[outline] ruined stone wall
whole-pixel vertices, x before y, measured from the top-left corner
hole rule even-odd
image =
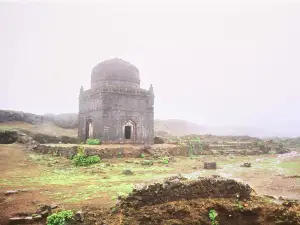
[[[100,145],[98,149],[94,148],[85,147],[85,149],[84,154],[90,156],[97,155],[102,159],[122,157],[131,157],[135,158],[140,157],[140,150],[135,148],[122,148],[124,147],[116,148],[101,148],[101,146]],[[70,159],[77,154],[78,151],[77,146],[61,147],[63,146],[54,146],[40,145],[33,149],[34,152],[44,154],[49,154],[62,156]]]
[[[18,132],[16,131],[0,131],[0,144],[10,144],[15,143],[18,139]]]

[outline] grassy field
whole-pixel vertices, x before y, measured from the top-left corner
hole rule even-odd
[[[153,160],[154,165],[140,165],[144,158],[125,158],[105,159],[100,163],[85,167],[75,167],[71,160],[58,156],[36,154],[24,151],[24,146],[16,144],[0,145],[0,193],[9,190],[24,189],[28,191],[11,196],[0,202],[0,207],[5,210],[0,213],[8,216],[12,213],[36,208],[36,204],[57,204],[64,208],[78,209],[87,206],[103,207],[105,208],[113,206],[116,202],[118,195],[125,195],[131,192],[135,184],[136,185],[161,181],[165,178],[179,173],[191,179],[214,175],[237,179],[246,182],[260,194],[283,196],[290,198],[300,199],[300,178],[291,176],[300,174],[300,155],[287,157],[280,155],[250,156],[210,156],[188,157],[177,157],[168,164],[162,164],[157,161]],[[207,161],[217,162],[217,170],[204,170],[202,164]],[[252,162],[252,168],[239,167],[243,162]],[[125,175],[121,172],[128,169],[132,171],[134,175]]]

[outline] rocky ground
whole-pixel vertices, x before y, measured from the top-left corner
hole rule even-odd
[[[141,146],[124,146],[124,151],[120,152],[120,145],[101,145],[101,148],[115,152],[112,159],[101,153],[102,159],[101,163],[85,167],[75,167],[69,157],[61,157],[59,153],[66,148],[78,148],[73,144],[45,144],[64,142],[69,143],[76,142],[76,130],[58,127],[59,121],[30,115],[25,116],[32,124],[13,121],[2,123],[0,127],[1,132],[0,141],[7,144],[0,144],[0,224],[20,224],[24,223],[37,224],[45,224],[46,217],[53,212],[70,209],[77,213],[80,221],[84,216],[83,224],[231,224],[299,224],[299,204],[290,200],[300,200],[300,155],[298,145],[292,144],[293,150],[283,154],[276,154],[276,149],[285,150],[278,141],[269,140],[262,144],[260,139],[245,137],[224,137],[219,142],[217,136],[201,136],[201,140],[207,140],[205,144],[200,146],[205,148],[208,155],[196,155],[199,137],[194,135],[172,139],[170,143],[174,141],[187,146],[190,151],[178,155],[177,145],[171,144],[161,144],[155,145],[150,148]],[[248,198],[240,198],[248,189],[243,186],[237,191],[231,192],[235,186],[235,181],[242,181],[250,185],[256,191]],[[60,151],[48,151],[49,154],[40,154],[31,150],[38,145],[37,140],[49,149],[55,149]],[[231,154],[230,151],[246,151],[252,152],[269,152],[263,155],[245,155]],[[225,183],[231,189],[217,188],[220,177],[227,179]],[[210,154],[207,143],[224,153],[215,155]],[[131,191],[145,187],[151,187],[143,194]],[[197,182],[193,188],[181,182]],[[90,153],[100,147],[86,146]],[[135,200],[121,198],[131,193]],[[213,209],[215,217],[213,221],[208,215]],[[197,181],[213,177],[204,184]],[[167,148],[174,149],[174,155],[170,155]],[[163,181],[170,176],[168,183]],[[70,222],[77,224],[77,219]],[[253,151],[251,146],[255,146]],[[40,152],[44,152],[43,147]]]
[[[276,219],[268,219],[268,215],[275,210],[279,210],[278,224],[290,224],[281,222],[285,210],[292,210],[284,206],[275,205],[265,208],[263,200],[253,198],[251,204],[248,199],[245,204],[265,209],[261,211],[249,212],[235,208],[237,199],[222,199],[218,195],[218,199],[184,200],[173,199],[169,202],[159,202],[155,205],[144,206],[136,210],[131,210],[129,206],[127,211],[122,210],[111,215],[112,210],[117,201],[118,196],[128,195],[135,187],[156,182],[162,182],[165,178],[180,174],[189,179],[196,179],[200,177],[219,177],[232,178],[246,182],[255,189],[258,194],[274,196],[275,199],[300,199],[300,157],[298,152],[280,155],[242,156],[210,156],[174,157],[166,164],[162,163],[161,159],[154,159],[147,155],[142,158],[123,158],[103,159],[101,163],[86,167],[74,167],[68,158],[58,156],[37,154],[29,151],[25,151],[24,145],[20,144],[0,145],[0,192],[1,224],[8,224],[9,218],[24,215],[32,215],[44,205],[58,205],[56,210],[71,209],[75,211],[84,210],[86,214],[85,224],[96,224],[95,220],[100,222],[99,215],[102,219],[107,218],[106,224],[195,224],[198,219],[203,224],[209,224],[208,212],[211,206],[218,212],[220,221],[233,222],[227,224],[247,224],[247,218],[261,218],[252,221],[259,221],[251,224],[272,224]],[[216,162],[217,169],[204,169],[204,162]],[[189,210],[181,215],[180,207],[188,208]],[[242,167],[246,162],[251,162],[251,167]],[[170,210],[175,210],[173,216]],[[291,209],[298,211],[297,207]],[[149,220],[149,216],[155,220]],[[132,173],[127,173],[128,169]],[[223,219],[228,217],[228,221]],[[145,163],[151,161],[151,164]]]

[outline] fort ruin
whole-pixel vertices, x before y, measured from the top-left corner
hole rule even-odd
[[[140,81],[139,70],[131,64],[121,59],[116,58],[104,61],[95,66],[92,71],[91,78],[91,88],[87,90],[80,89],[79,102],[79,113],[78,136],[82,142],[89,138],[96,138],[108,143],[111,142],[115,143],[119,142],[128,143],[153,144],[154,128],[154,94],[152,84],[148,90],[140,88]]]

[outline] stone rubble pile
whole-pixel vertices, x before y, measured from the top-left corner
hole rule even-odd
[[[52,213],[52,209],[54,209],[58,207],[57,205],[53,204],[51,205],[42,205],[35,213],[26,215],[26,213],[22,215],[17,215],[13,217],[10,218],[10,224],[16,224],[31,223],[34,221],[38,221],[46,217]]]
[[[176,201],[181,200],[187,200],[201,198],[228,198],[245,199],[249,198],[251,193],[253,189],[249,185],[238,182],[232,179],[217,178],[200,178],[194,181],[188,181],[184,182],[180,175],[179,177],[174,177],[167,179],[162,183],[157,183],[150,185],[146,185],[138,189],[134,189],[127,197],[119,197],[117,207],[140,207],[145,205],[149,205],[160,204],[166,202]]]

